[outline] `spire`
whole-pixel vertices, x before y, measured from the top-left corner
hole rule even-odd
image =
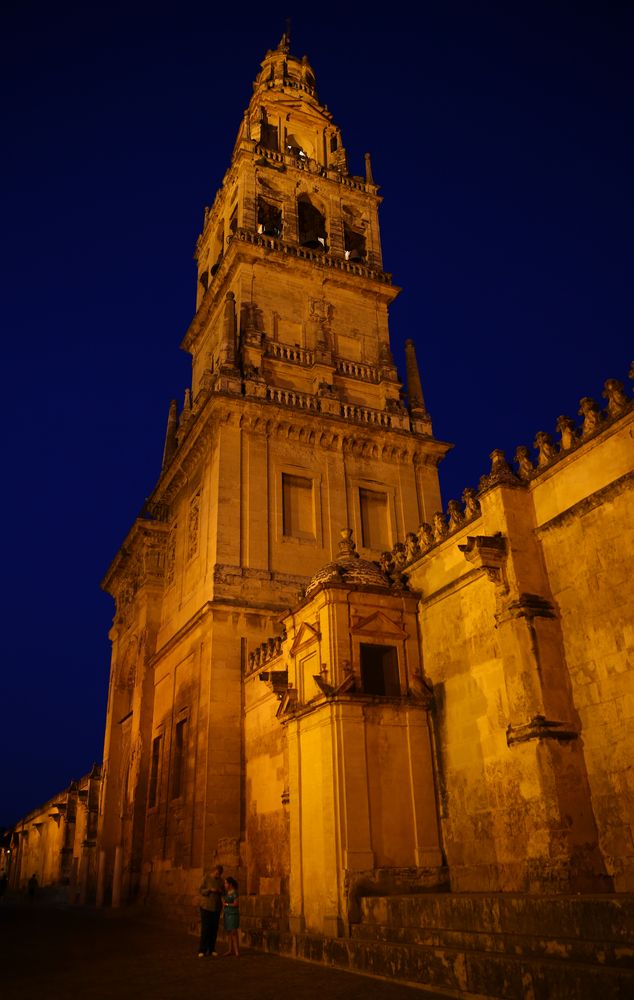
[[[177,405],[176,400],[172,400],[170,404],[163,455],[161,471],[164,471],[176,451],[177,445],[177,440],[176,436],[178,423],[177,414]]]
[[[371,155],[368,151],[364,155],[365,161],[366,183],[369,184],[374,185],[374,180],[372,172]]]
[[[426,410],[416,356],[413,340],[409,339],[405,341],[406,367],[407,391],[408,392],[409,404],[412,415],[421,416],[426,414]]]

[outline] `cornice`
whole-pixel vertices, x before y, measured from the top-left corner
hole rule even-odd
[[[168,525],[162,522],[137,518],[130,529],[100,584],[101,589],[113,596],[113,588],[115,581],[128,571],[131,563],[142,554],[146,547],[146,541],[157,542],[162,546],[166,539],[169,530]]]
[[[336,414],[322,413],[304,409],[295,410],[270,400],[243,396],[224,391],[210,392],[192,419],[188,432],[149,498],[150,503],[169,503],[193,472],[200,458],[208,450],[212,434],[223,425],[234,426],[251,433],[301,442],[324,449],[395,464],[437,465],[452,445],[405,429],[373,426],[371,432],[349,419]]]

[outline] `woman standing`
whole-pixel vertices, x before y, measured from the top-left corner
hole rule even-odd
[[[228,876],[224,882],[225,892],[223,899],[223,914],[224,928],[229,937],[229,950],[226,955],[234,955],[238,957],[240,953],[238,931],[240,922],[238,892],[238,886],[236,880]]]

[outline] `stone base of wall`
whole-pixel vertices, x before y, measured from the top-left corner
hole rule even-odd
[[[282,909],[267,912],[268,902],[247,897],[241,911],[245,945],[369,975],[444,991],[449,995],[524,1000],[611,1000],[634,995],[634,895],[541,897],[517,894],[442,894],[367,898],[362,901],[362,920],[351,928],[351,937],[337,938],[290,934]]]

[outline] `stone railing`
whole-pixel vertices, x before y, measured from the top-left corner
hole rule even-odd
[[[286,255],[319,263],[325,267],[364,277],[390,285],[392,281],[391,274],[349,261],[322,251],[287,242],[272,236],[254,233],[245,229],[239,229],[227,238],[228,246],[235,240],[276,251]]]
[[[351,404],[342,403],[341,408],[341,414],[344,418],[353,420],[359,423],[385,427],[392,427],[392,421],[390,414],[382,410],[378,410]]]
[[[316,97],[316,88],[288,77],[284,77],[282,85],[289,88],[303,91],[312,96]],[[272,89],[279,85],[279,80],[270,80],[265,83],[266,89]]]
[[[252,672],[263,666],[268,662],[278,657],[282,651],[282,645],[287,638],[285,629],[280,635],[268,638],[248,654],[248,671]]]
[[[265,398],[269,401],[280,405],[317,413],[323,412],[320,396],[291,389],[280,388],[266,385]],[[363,425],[375,427],[390,428],[394,426],[394,421],[392,415],[386,411],[340,402],[338,415],[345,419]],[[333,410],[327,409],[326,413],[331,414]]]
[[[370,190],[362,178],[345,175],[334,167],[324,167],[317,161],[309,157],[303,158],[290,154],[271,150],[261,145],[256,145],[255,150],[256,155],[262,158],[281,165],[293,167],[310,173],[316,176],[328,177],[346,187],[364,192]]]
[[[266,388],[266,399],[272,402],[304,410],[311,410],[316,412],[320,411],[319,398],[311,394],[299,392],[295,390],[285,389],[268,386]]]
[[[382,554],[380,561],[383,571],[397,578],[404,568],[468,523],[480,516],[480,502],[478,497],[496,485],[504,484],[524,489],[527,482],[535,477],[604,429],[634,407],[634,400],[626,395],[623,383],[616,379],[608,379],[604,384],[603,396],[607,401],[607,407],[602,412],[595,400],[585,396],[580,401],[578,414],[582,417],[581,427],[577,428],[573,419],[566,416],[559,416],[555,427],[561,438],[556,444],[547,432],[538,432],[533,445],[538,454],[535,465],[526,446],[518,446],[514,457],[518,468],[517,475],[508,463],[502,450],[496,448],[491,454],[491,472],[480,479],[478,491],[467,487],[462,493],[464,510],[456,499],[448,501],[446,513],[436,511],[431,524],[423,522],[416,533],[408,532],[404,542],[398,542],[391,551]],[[629,373],[629,379],[634,379],[634,361]]]
[[[337,372],[342,375],[365,381],[376,383],[380,382],[380,375],[379,371],[375,366],[349,361],[342,359],[335,359],[335,364]]]
[[[314,365],[314,352],[310,350],[302,348],[296,345],[290,345],[281,343],[274,341],[266,341],[265,354],[274,357],[279,360],[310,366]]]

